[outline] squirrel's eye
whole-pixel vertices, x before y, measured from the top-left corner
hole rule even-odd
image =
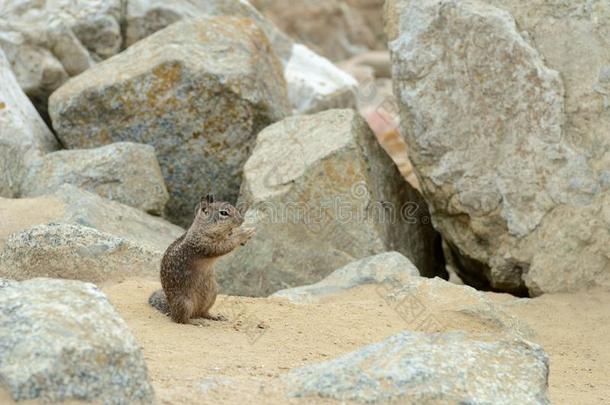
[[[221,216],[226,217],[230,216],[229,215],[228,211],[224,210],[222,210],[219,212]]]

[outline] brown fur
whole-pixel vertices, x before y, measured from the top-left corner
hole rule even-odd
[[[209,196],[197,206],[194,220],[187,232],[170,245],[162,258],[160,274],[163,291],[155,291],[148,300],[150,304],[161,311],[169,314],[172,320],[178,323],[189,323],[191,318],[204,318],[218,320],[223,317],[212,316],[209,311],[216,299],[218,288],[215,278],[213,266],[218,258],[234,250],[237,246],[245,244],[254,234],[254,228],[242,228],[243,218],[234,206],[225,202],[214,202],[213,197]],[[223,216],[223,211],[229,215]]]

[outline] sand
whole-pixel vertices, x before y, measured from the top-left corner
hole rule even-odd
[[[327,299],[321,304],[297,305],[278,299],[220,296],[212,312],[226,315],[227,321],[202,321],[197,325],[178,325],[147,305],[148,295],[160,286],[158,282],[141,279],[129,279],[117,284],[103,286],[104,291],[128,324],[143,348],[151,379],[160,403],[171,404],[226,404],[247,401],[251,403],[287,403],[280,376],[291,368],[332,358],[367,344],[376,342],[407,328],[402,319],[376,294],[372,286],[363,286],[344,294]],[[533,299],[516,299],[504,294],[488,294],[530,326],[536,332],[532,340],[543,346],[551,359],[550,390],[551,401],[557,404],[610,404],[610,291],[597,290],[573,294],[548,295]],[[315,403],[332,403],[316,399]],[[304,401],[290,400],[296,404]]]

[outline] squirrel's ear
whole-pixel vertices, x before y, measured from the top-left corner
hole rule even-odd
[[[214,195],[212,194],[207,194],[205,198],[205,202],[207,202],[207,204],[211,204],[214,203]],[[203,198],[202,201],[203,203]]]

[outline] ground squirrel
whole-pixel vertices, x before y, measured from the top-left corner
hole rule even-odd
[[[217,297],[217,285],[214,274],[213,265],[218,258],[230,252],[240,245],[244,245],[255,233],[255,229],[241,227],[244,220],[238,210],[228,202],[215,202],[213,196],[209,195],[197,205],[193,222],[187,231],[167,248],[161,262],[160,278],[163,289],[155,292],[149,297],[149,303],[160,311],[170,315],[171,319],[178,323],[189,323],[191,318],[203,318],[221,321],[222,316],[212,316],[209,312]]]

